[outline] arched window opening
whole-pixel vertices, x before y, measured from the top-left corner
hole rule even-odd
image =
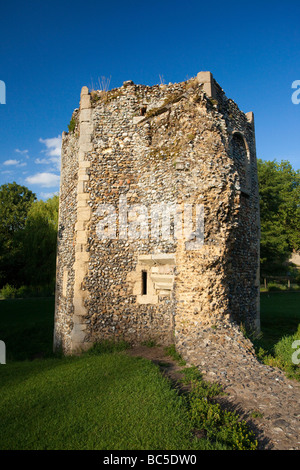
[[[240,179],[240,185],[242,193],[249,195],[251,188],[251,174],[250,157],[250,153],[249,148],[247,142],[242,134],[236,131],[233,135],[231,144],[232,148],[232,155],[236,165]]]

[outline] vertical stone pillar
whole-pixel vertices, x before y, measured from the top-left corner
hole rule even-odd
[[[91,209],[87,203],[89,196],[86,190],[86,182],[90,179],[87,170],[90,166],[90,162],[85,160],[85,155],[93,149],[92,138],[93,127],[92,118],[92,113],[90,97],[87,87],[83,87],[81,93],[79,120],[79,143],[78,158],[79,162],[78,171],[77,200],[77,221],[75,227],[75,251],[74,274],[75,272],[73,303],[74,308],[73,319],[73,329],[71,333],[71,348],[73,352],[88,348],[89,343],[85,342],[86,328],[85,317],[87,313],[85,305],[85,300],[88,294],[87,290],[83,290],[83,283],[88,270],[89,254],[86,250],[87,244],[87,226],[90,220],[91,214]]]
[[[216,97],[216,93],[213,76],[211,72],[207,71],[202,71],[197,74],[197,80],[199,84],[202,83],[203,85],[203,90],[207,95],[209,97],[215,99]]]

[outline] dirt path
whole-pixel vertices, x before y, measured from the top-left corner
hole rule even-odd
[[[165,351],[165,347],[161,346],[148,347],[146,346],[137,346],[127,350],[128,354],[135,356],[139,356],[150,360],[154,363],[159,366],[162,373],[171,380],[175,388],[184,390],[187,389],[180,384],[180,380],[182,379],[182,374],[179,372],[186,366],[181,366],[170,356],[166,355]]]

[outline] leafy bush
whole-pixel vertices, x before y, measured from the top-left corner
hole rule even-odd
[[[300,340],[300,323],[299,325],[296,333],[292,335],[287,335],[285,336],[274,346],[275,356],[283,361],[283,362],[291,365],[292,364],[292,355],[294,351],[292,347],[293,342],[297,340]]]
[[[74,131],[76,127],[76,120],[72,117],[68,126],[68,129],[69,133],[75,132]]]
[[[17,289],[17,298],[24,298],[28,297],[28,287],[24,286],[22,286]]]
[[[7,299],[33,298],[36,297],[49,297],[54,295],[54,283],[40,286],[22,286],[18,288],[11,285],[7,284],[0,290],[0,297]]]
[[[179,365],[185,365],[186,363],[186,362],[176,350],[175,345],[173,344],[165,348],[165,354],[171,357],[176,361],[177,361]]]
[[[261,347],[257,353],[258,358],[264,363],[272,367],[276,367],[286,372],[288,377],[295,380],[300,381],[300,364],[294,364],[292,360],[292,356],[297,351],[291,346],[295,341],[300,340],[300,323],[297,330],[293,335],[286,335],[281,338],[274,346],[274,354],[269,354]]]
[[[192,395],[201,398],[213,398],[222,393],[222,388],[219,384],[207,382],[203,380],[202,375],[198,369],[194,366],[186,368],[183,372],[184,376],[182,383],[186,384],[190,384],[192,389]]]
[[[8,284],[7,284],[1,289],[0,293],[1,297],[5,299],[11,299],[16,298],[17,294],[17,288]]]
[[[246,422],[244,421],[240,421],[238,416],[236,413],[222,410],[219,404],[215,403],[210,403],[206,397],[198,397],[193,393],[190,398],[190,417],[192,425],[197,429],[204,429],[206,432],[206,437],[211,440],[215,440],[227,445],[234,450],[255,450],[257,447],[257,442],[254,438],[254,434],[250,431]]]
[[[269,282],[268,285],[268,291],[272,292],[280,290],[286,290],[287,288],[286,286],[278,283],[273,282]]]
[[[58,217],[59,197],[56,195],[45,202],[41,200],[33,203],[29,211],[24,230],[20,236],[22,243],[22,248],[24,259],[24,264],[21,269],[22,283],[25,281],[27,285],[34,286],[43,286],[54,282],[56,269],[56,255],[57,239]]]

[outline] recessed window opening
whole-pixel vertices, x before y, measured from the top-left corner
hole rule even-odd
[[[247,142],[243,136],[238,131],[233,134],[232,144],[233,156],[235,160],[240,178],[241,185],[242,189],[248,192],[251,190],[251,169],[250,154]]]
[[[143,116],[146,114],[147,108],[148,107],[143,107],[141,108],[140,109],[140,115]]]
[[[142,271],[142,295],[147,295],[147,271]]]

